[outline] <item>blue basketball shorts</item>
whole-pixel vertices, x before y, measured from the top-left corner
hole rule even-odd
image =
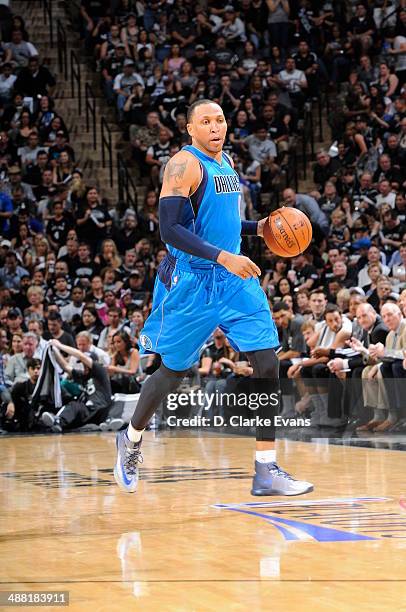
[[[154,288],[152,311],[145,323],[140,335],[140,353],[159,353],[165,366],[174,370],[186,370],[198,361],[201,348],[218,326],[224,332],[234,350],[244,352],[279,347],[278,335],[265,294],[256,278],[252,278],[245,280],[227,271],[224,267],[212,264],[195,266],[179,260],[168,254],[159,266]]]

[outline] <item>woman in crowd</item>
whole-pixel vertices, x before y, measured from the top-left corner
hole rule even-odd
[[[98,316],[96,308],[93,306],[85,306],[83,310],[81,318],[82,322],[79,327],[78,331],[86,331],[91,334],[94,344],[96,345],[99,339],[103,326]]]
[[[140,389],[140,385],[136,377],[139,370],[139,353],[138,348],[133,348],[130,337],[125,331],[119,331],[112,338],[112,359],[111,364],[108,368],[108,372],[110,376],[111,385],[113,393],[138,393]]]

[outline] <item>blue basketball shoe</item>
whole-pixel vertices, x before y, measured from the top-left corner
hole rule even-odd
[[[126,431],[117,432],[116,442],[117,450],[117,460],[114,469],[114,476],[117,484],[123,491],[131,493],[136,491],[139,475],[138,464],[142,463],[143,459],[140,450],[142,439],[139,442],[135,443],[129,440]]]
[[[262,463],[255,461],[255,473],[251,490],[251,494],[257,496],[264,496],[279,495],[292,496],[307,493],[313,491],[313,484],[305,481],[296,480],[289,474],[283,470],[275,463]]]

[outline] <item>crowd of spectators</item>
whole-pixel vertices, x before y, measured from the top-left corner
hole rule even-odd
[[[186,109],[192,101],[208,97],[221,103],[230,126],[225,147],[233,158],[240,177],[243,196],[242,216],[255,219],[264,214],[263,194],[280,189],[284,204],[299,208],[311,218],[314,240],[307,252],[293,259],[280,259],[264,248],[261,283],[268,297],[279,332],[281,344],[282,410],[284,414],[309,413],[314,426],[338,427],[349,421],[372,432],[404,428],[403,384],[406,374],[403,351],[406,347],[406,235],[405,161],[406,149],[406,10],[404,1],[366,3],[271,0],[204,0],[193,3],[189,0],[82,0],[76,15],[86,49],[99,75],[106,99],[117,108],[118,120],[129,137],[134,164],[148,191],[139,210],[120,210],[92,185],[85,184],[63,119],[58,113],[53,96],[56,80],[40,59],[20,17],[14,17],[0,44],[0,260],[1,389],[8,421],[16,418],[12,398],[13,385],[29,380],[32,387],[47,340],[53,339],[91,355],[106,368],[113,392],[134,393],[157,364],[157,357],[141,363],[136,342],[150,308],[155,272],[167,252],[159,237],[158,198],[165,164],[189,139],[186,127]],[[330,126],[331,138],[315,159],[312,179],[299,193],[283,183],[305,112],[322,90],[330,98],[330,112],[323,106],[323,118]],[[233,352],[220,328],[205,348],[193,374],[212,389],[223,386],[228,377],[248,376],[252,370],[245,356]],[[66,382],[64,392],[76,397],[82,386]]]

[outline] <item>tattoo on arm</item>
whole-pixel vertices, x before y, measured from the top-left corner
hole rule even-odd
[[[182,162],[178,163],[175,161],[169,161],[167,165],[167,180],[170,185],[172,191],[174,195],[182,195],[182,191],[178,188],[181,186],[184,175],[186,170],[187,162]]]

